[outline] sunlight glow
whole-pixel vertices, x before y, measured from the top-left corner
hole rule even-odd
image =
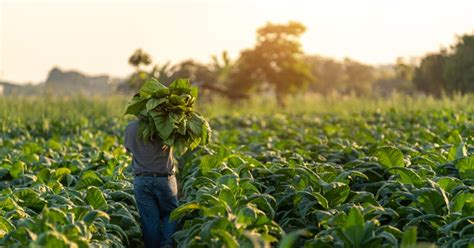
[[[253,46],[255,39],[255,30],[269,21],[276,22],[299,21],[308,27],[302,38],[303,47],[306,53],[341,58],[348,57],[370,64],[393,63],[397,57],[421,56],[427,52],[434,51],[453,43],[456,35],[474,31],[474,2],[469,0],[457,1],[379,1],[371,0],[353,1],[345,0],[329,1],[291,0],[263,1],[238,0],[232,1],[199,0],[189,1],[66,1],[24,0],[16,1],[0,0],[0,38],[0,80],[10,80],[18,82],[39,82],[44,80],[49,70],[55,65],[65,69],[75,69],[92,74],[109,74],[115,76],[125,76],[132,71],[127,62],[127,58],[137,48],[143,48],[153,56],[154,62],[163,63],[167,61],[177,62],[190,58],[205,62],[210,61],[210,56],[228,50],[232,58],[236,58],[241,50]]]

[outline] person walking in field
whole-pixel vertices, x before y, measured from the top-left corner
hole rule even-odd
[[[163,248],[173,247],[174,243],[172,236],[176,229],[177,221],[170,221],[170,214],[174,209],[178,207],[177,190],[177,184],[175,175],[175,166],[172,148],[164,146],[161,140],[157,139],[149,141],[145,141],[138,136],[139,125],[139,121],[135,120],[128,123],[125,129],[124,144],[126,148],[132,155],[132,167],[134,176],[133,183],[135,196],[141,221],[143,236],[143,240],[147,248],[154,248],[159,247]]]

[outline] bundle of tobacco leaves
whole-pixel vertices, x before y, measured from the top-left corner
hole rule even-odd
[[[173,82],[167,87],[160,83],[156,79],[152,78],[146,82],[140,89],[139,93],[134,96],[128,106],[125,113],[138,116],[140,125],[139,134],[145,141],[157,139],[160,139],[164,145],[172,147],[176,154],[181,155],[187,151],[195,148],[200,144],[207,144],[211,133],[211,129],[207,121],[197,112],[193,110],[193,105],[197,98],[198,94],[198,88],[190,84],[189,80],[185,79],[178,79]]]

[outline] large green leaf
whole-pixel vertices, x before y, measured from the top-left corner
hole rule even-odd
[[[191,92],[191,85],[188,79],[187,79],[181,78],[183,79],[178,79],[174,81],[169,85],[169,89],[177,95],[185,93],[190,94]]]
[[[452,199],[451,204],[451,210],[454,212],[458,212],[465,216],[470,216],[474,215],[474,193],[462,192],[460,193],[459,193]]]
[[[449,212],[449,201],[446,196],[437,190],[430,188],[422,188],[417,193],[417,202],[420,207],[428,214],[434,214],[443,215]]]
[[[0,197],[0,209],[5,210],[7,211],[16,209],[20,208],[20,207],[16,201],[11,198],[13,197],[7,196],[2,196],[4,197]]]
[[[437,180],[438,185],[442,188],[447,192],[449,192],[454,188],[458,186],[462,185],[462,181],[457,178],[451,177],[439,177]]]
[[[418,187],[422,186],[424,184],[424,180],[416,173],[416,171],[410,168],[406,167],[391,167],[389,170],[400,176],[399,181],[405,184],[410,184],[414,185]]]
[[[469,156],[471,157],[466,157],[461,159],[457,161],[455,165],[458,170],[459,170],[459,174],[462,179],[474,179],[474,155]]]
[[[403,153],[398,149],[394,147],[384,147],[377,150],[376,155],[381,165],[386,168],[389,168],[397,166],[400,167],[404,167],[405,165],[403,158]]]
[[[417,228],[413,226],[409,227],[404,231],[401,246],[401,248],[415,248],[417,247],[416,242],[417,244]]]
[[[44,217],[49,221],[56,224],[66,224],[69,222],[65,212],[62,211],[62,210],[55,207],[51,207],[49,208],[45,208],[43,212]]]
[[[191,133],[198,137],[202,136],[202,130],[203,132],[202,126],[203,124],[201,118],[199,118],[199,116],[195,114],[191,114],[191,117],[187,123],[188,126]]]
[[[200,158],[200,160],[199,167],[202,174],[205,175],[214,168],[216,168],[218,164],[222,162],[221,159],[215,156],[207,155],[205,155]]]
[[[37,239],[33,241],[30,245],[30,247],[35,247],[54,248],[78,248],[77,244],[76,244],[72,242],[64,235],[58,232],[54,231],[47,231],[38,235]]]
[[[102,192],[99,188],[94,186],[91,186],[87,188],[86,201],[95,209],[105,209],[107,206],[107,202]]]
[[[218,198],[222,200],[231,208],[233,207],[236,201],[235,197],[232,191],[228,188],[223,188],[219,193],[219,194]]]
[[[10,172],[9,170],[11,176],[14,178],[17,178],[24,174],[25,168],[26,170],[26,164],[24,162],[20,161],[19,161],[15,163],[11,166]]]
[[[110,216],[105,212],[98,210],[93,210],[87,212],[82,219],[87,226],[91,225],[97,218],[105,220],[110,220]]]
[[[190,202],[176,208],[171,214],[170,217],[171,220],[176,220],[180,218],[185,215],[185,214],[194,210],[199,209],[201,208],[200,204],[196,202]]]
[[[190,95],[196,99],[198,98],[198,87],[196,86],[192,86],[190,91]]]
[[[134,205],[135,203],[135,199],[133,195],[124,191],[120,190],[116,190],[118,191],[109,192],[109,194],[108,194],[114,201],[118,202],[122,202],[128,205]]]
[[[15,226],[7,219],[1,216],[0,217],[0,239],[3,238],[4,235],[7,234],[12,231],[15,230]]]
[[[168,139],[172,132],[175,126],[174,120],[170,118],[167,116],[156,116],[154,120],[157,132],[158,132],[162,140],[164,140]]]
[[[125,115],[129,114],[132,115],[138,116],[140,113],[145,107],[147,103],[147,99],[139,97],[140,96],[136,96],[134,97],[133,97],[130,103],[129,103],[125,112]]]
[[[319,193],[315,192],[301,191],[299,193],[298,191],[298,196],[302,197],[307,200],[301,202],[298,204],[300,208],[300,209],[304,210],[305,213],[310,210],[308,208],[315,204],[318,204],[325,209],[329,209],[329,204],[327,199]],[[305,217],[305,214],[301,215]],[[305,204],[301,204],[301,203],[303,203]]]
[[[39,210],[41,210],[46,204],[47,206],[47,202],[40,194],[40,193],[30,188],[17,188],[19,189],[15,189],[14,194],[24,202],[21,203],[25,206]]]
[[[236,219],[237,223],[249,226],[250,225],[257,219],[257,215],[254,207],[253,207],[249,204],[247,204],[247,205],[239,209],[237,213]]]
[[[95,171],[91,170],[88,170],[83,172],[76,186],[77,189],[86,188],[84,187],[93,186],[100,186],[103,182],[103,181],[100,177]]]
[[[161,104],[165,103],[168,100],[165,98],[151,98],[146,104],[146,108],[149,112],[153,110]]]
[[[466,156],[467,156],[467,151],[466,147],[464,143],[459,143],[459,144],[452,146],[448,153],[448,160],[452,160],[451,161],[462,158]]]
[[[188,149],[186,139],[181,136],[180,136],[176,138],[175,139],[173,147],[175,152],[178,156],[182,156]]]
[[[349,239],[350,240],[353,247],[361,247],[361,246],[364,241],[365,231],[364,222],[365,224],[364,218],[359,208],[358,207],[354,207],[350,209],[346,219],[345,218],[345,223],[343,223],[342,229],[344,233]]]
[[[166,89],[167,87],[163,85],[155,79],[154,78],[150,78],[152,79],[147,80],[144,84],[140,89],[140,97],[145,98],[149,98],[156,92],[160,90]]]
[[[68,168],[62,167],[55,170],[54,175],[55,179],[60,180],[65,176],[71,174],[71,170]]]
[[[343,183],[337,182],[333,182],[331,183],[323,186],[323,194],[324,198],[328,200],[329,207],[334,207],[339,205],[345,202],[350,193],[350,189],[348,185]]]

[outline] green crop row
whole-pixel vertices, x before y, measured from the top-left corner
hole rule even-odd
[[[417,230],[417,242],[426,242],[445,247],[464,247],[474,242],[474,135],[473,113],[458,113],[443,111],[422,114],[417,112],[403,114],[393,111],[385,113],[356,114],[343,119],[334,114],[322,115],[282,115],[262,117],[215,118],[212,123],[218,134],[213,146],[195,153],[186,158],[182,177],[184,198],[184,205],[174,212],[174,218],[182,218],[185,227],[175,235],[181,247],[198,246],[225,247],[264,247],[276,245],[283,247],[303,246],[308,247],[401,247],[404,234]]]
[[[76,121],[46,120],[34,122],[24,122],[11,125],[1,133],[0,164],[0,245],[11,247],[83,247],[113,247],[141,245],[141,232],[129,174],[125,173],[130,160],[121,144],[121,125],[116,118],[102,119],[98,122],[83,116]]]
[[[456,103],[449,103],[444,109],[441,102],[429,112],[423,109],[368,108],[358,111],[327,113],[319,112],[295,114],[218,115],[209,120],[214,134],[211,143],[181,157],[179,172],[181,206],[172,214],[183,226],[174,236],[180,247],[299,247],[410,247],[416,242],[425,242],[444,247],[467,247],[474,242],[474,112],[469,108],[455,109]],[[2,120],[0,130],[0,247],[142,247],[141,232],[131,184],[130,157],[122,146],[122,135],[126,120],[121,117],[126,101],[115,99],[24,100],[2,99],[0,105]]]

